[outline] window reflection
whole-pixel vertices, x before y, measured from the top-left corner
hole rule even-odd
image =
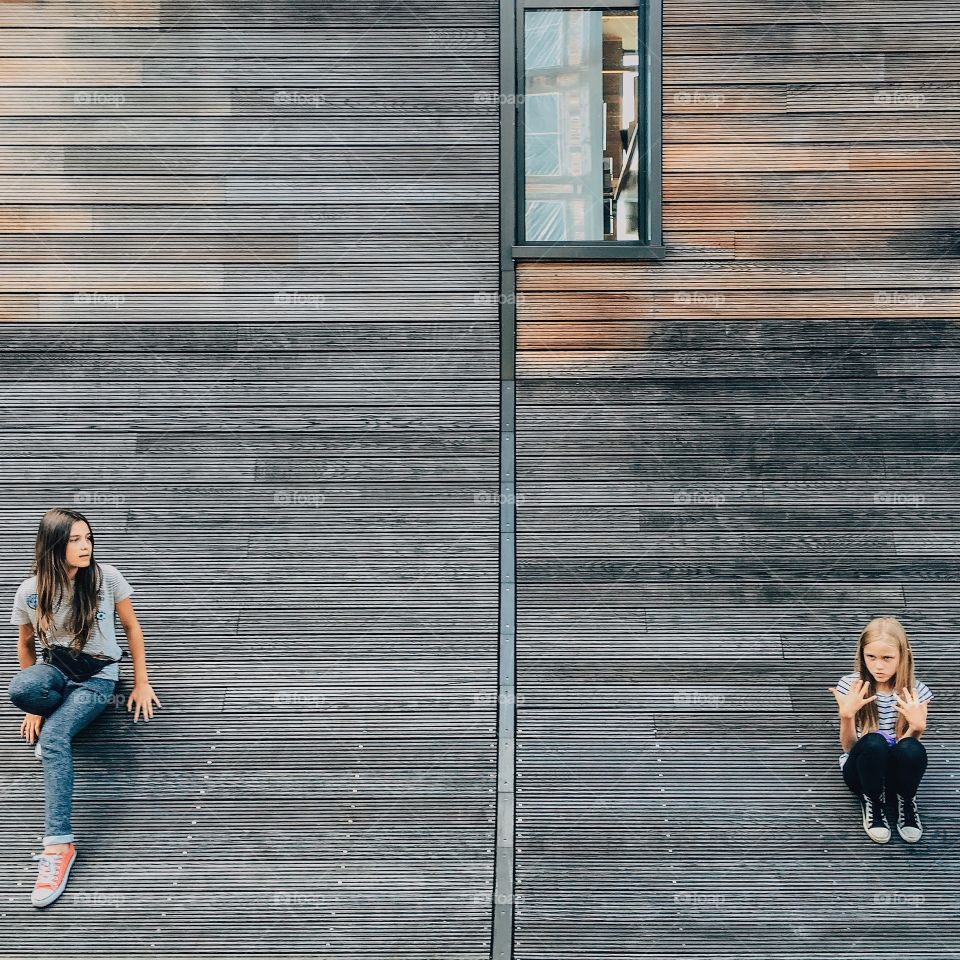
[[[525,11],[524,22],[523,156],[524,160],[524,241],[565,241],[638,240],[638,192],[640,177],[637,112],[639,55],[637,10],[555,9]]]

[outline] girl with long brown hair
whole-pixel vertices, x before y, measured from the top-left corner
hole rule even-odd
[[[118,664],[123,655],[115,636],[114,615],[122,621],[133,662],[134,684],[126,708],[148,721],[160,703],[148,679],[143,634],[129,598],[134,590],[114,565],[95,562],[93,533],[87,520],[80,512],[56,507],[42,516],[36,539],[32,575],[20,584],[13,605],[11,623],[19,626],[18,655],[20,670],[10,682],[9,695],[13,703],[26,712],[19,731],[30,744],[37,740],[36,755],[42,760],[46,800],[46,830],[43,853],[34,856],[40,863],[31,903],[42,908],[61,896],[77,854],[71,822],[73,783],[72,737],[91,722],[110,704],[119,676]],[[42,642],[43,662],[37,662],[36,639]]]
[[[854,660],[854,672],[843,676],[835,687],[829,687],[837,702],[840,724],[840,739],[844,752],[839,761],[845,783],[859,797],[864,830],[874,842],[885,843],[890,839],[891,831],[884,807],[891,793],[897,796],[897,831],[906,842],[916,843],[923,833],[916,801],[917,789],[927,767],[927,752],[920,739],[927,725],[927,703],[934,698],[928,686],[915,678],[913,653],[903,626],[895,617],[884,616],[872,619],[861,632]]]

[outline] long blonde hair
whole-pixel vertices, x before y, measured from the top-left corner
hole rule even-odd
[[[877,693],[876,681],[867,667],[865,657],[865,647],[875,641],[884,641],[898,648],[900,657],[892,689],[900,697],[904,686],[913,691],[915,684],[913,655],[905,629],[896,617],[882,616],[870,620],[860,634],[853,668],[867,684],[866,696],[871,697]],[[876,699],[860,708],[856,716],[856,722],[860,727],[862,735],[879,728],[879,716]],[[897,711],[895,732],[898,739],[907,733],[908,723],[903,714]]]

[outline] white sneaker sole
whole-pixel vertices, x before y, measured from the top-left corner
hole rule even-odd
[[[890,828],[871,828],[866,817],[861,804],[861,821],[864,831],[871,840],[877,843],[882,844],[889,842],[892,834]]]

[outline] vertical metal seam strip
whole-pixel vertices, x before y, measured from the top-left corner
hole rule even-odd
[[[497,789],[496,842],[494,878],[492,960],[512,960],[514,912],[515,754],[516,704],[515,687],[516,584],[515,579],[515,476],[514,472],[515,436],[513,428],[515,391],[514,382],[505,380],[501,382],[500,495],[500,597],[498,673]]]
[[[515,213],[513,156],[515,137],[515,39],[514,34],[515,0],[500,0],[499,129],[500,134],[499,175],[500,257],[498,309],[500,354],[499,537],[498,658],[497,711],[496,836],[492,914],[491,960],[512,960],[514,944],[516,660],[516,523],[515,424],[516,280],[512,251],[515,229]]]

